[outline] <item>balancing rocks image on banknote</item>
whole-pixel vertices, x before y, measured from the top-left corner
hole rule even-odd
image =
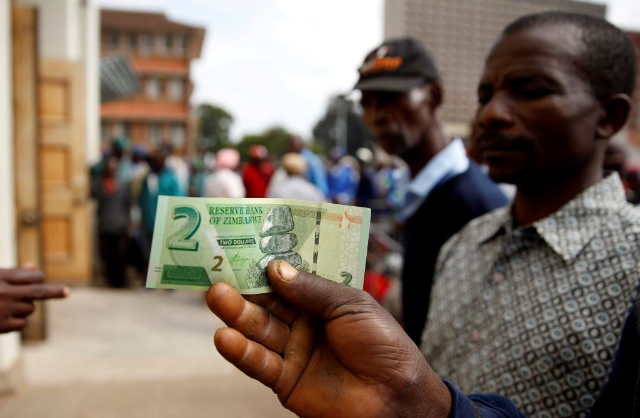
[[[207,290],[211,284],[221,281],[228,283],[245,295],[271,292],[265,269],[272,260],[285,260],[295,267],[346,285],[362,289],[370,222],[370,209],[350,206],[284,199],[222,199],[173,197],[161,196],[158,203],[147,282],[147,288],[161,288]]]

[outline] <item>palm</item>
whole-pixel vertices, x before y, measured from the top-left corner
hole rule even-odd
[[[309,325],[325,328],[315,336],[308,338],[307,342],[312,348],[309,353],[306,367],[299,373],[295,370],[283,377],[295,382],[290,393],[284,392],[278,396],[285,407],[300,415],[304,415],[309,409],[309,400],[313,400],[315,410],[319,412],[317,416],[338,416],[338,413],[353,417],[359,415],[369,408],[380,409],[380,404],[359,405],[358,399],[380,400],[388,397],[394,392],[393,381],[402,380],[401,372],[393,365],[398,365],[397,359],[391,359],[382,348],[390,346],[380,326],[373,321],[366,319],[362,320],[356,316],[341,317],[326,323],[320,321]],[[377,335],[375,343],[360,344],[366,335]],[[352,411],[353,405],[358,405],[358,411]],[[292,335],[290,339],[295,340],[296,335]]]
[[[345,300],[355,299],[356,303],[330,303],[328,307],[308,306],[303,310],[274,295],[249,296],[247,302],[234,291],[222,286],[213,286],[208,299],[211,309],[235,330],[224,330],[216,334],[216,345],[221,354],[244,372],[273,389],[285,407],[302,416],[347,416],[351,417],[379,415],[396,395],[412,384],[414,377],[427,365],[418,350],[391,316],[364,293],[345,288]]]

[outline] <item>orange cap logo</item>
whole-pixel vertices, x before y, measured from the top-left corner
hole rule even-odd
[[[392,51],[392,48],[387,46],[381,46],[375,53],[371,54],[364,64],[360,67],[359,71],[361,75],[369,75],[377,72],[384,71],[390,72],[398,69],[402,64],[404,60],[400,57],[391,57],[385,56]]]

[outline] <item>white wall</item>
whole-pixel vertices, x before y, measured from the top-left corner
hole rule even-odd
[[[98,161],[100,157],[100,137],[99,56],[100,52],[99,47],[100,27],[99,10],[96,0],[17,0],[18,4],[30,5],[36,7],[38,11],[38,45],[40,57],[64,59],[83,62],[85,66],[86,135],[87,162],[90,164]]]
[[[11,267],[15,265],[16,261],[15,242],[15,219],[13,170],[12,85],[11,56],[11,17],[10,0],[0,0],[0,267]],[[0,376],[11,368],[19,357],[20,349],[20,341],[18,332],[6,334],[0,334]]]
[[[17,4],[30,5],[37,7],[38,11],[38,45],[41,56],[44,57],[59,58],[73,60],[78,60],[81,58],[80,23],[78,17],[78,11],[81,6],[79,0],[18,0]]]
[[[100,147],[100,73],[99,69],[100,51],[100,15],[99,8],[95,0],[86,0],[85,6],[80,8],[80,12],[79,21],[81,22],[82,44],[82,50],[83,60],[85,64],[86,104],[87,111],[86,116],[87,129],[86,134],[87,141],[86,145],[87,155],[87,161],[91,164],[99,161],[101,156]]]

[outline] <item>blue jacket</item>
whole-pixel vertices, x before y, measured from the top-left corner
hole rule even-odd
[[[329,188],[327,180],[327,173],[321,159],[315,154],[309,150],[305,149],[299,153],[304,158],[308,165],[306,174],[306,178],[313,184],[323,193],[325,197],[329,197]]]
[[[475,163],[470,162],[468,169],[460,174],[444,180],[433,188],[420,207],[406,221],[403,232],[403,239],[405,251],[402,278],[402,302],[405,331],[418,346],[426,323],[431,291],[437,258],[443,244],[471,220],[506,204],[507,200],[497,185],[490,180]]]

